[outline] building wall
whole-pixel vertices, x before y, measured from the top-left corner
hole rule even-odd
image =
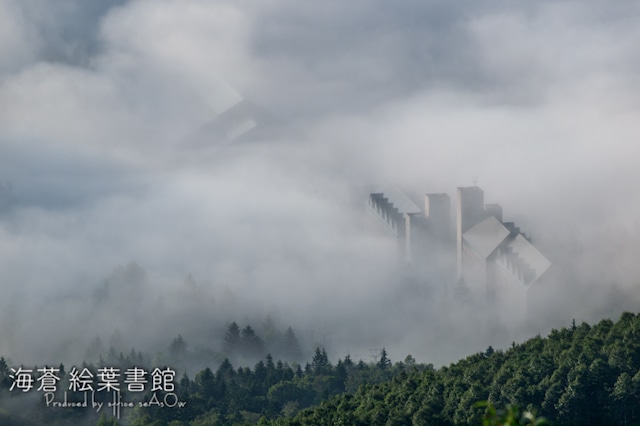
[[[425,217],[427,218],[429,225],[429,233],[432,238],[443,241],[449,241],[451,238],[451,199],[447,194],[441,193],[436,194],[425,194]]]
[[[486,205],[485,206],[485,211],[488,217],[489,216],[495,216],[498,221],[503,222],[503,216],[502,207],[498,204],[488,204]]]
[[[489,272],[488,276],[489,292],[492,296],[494,306],[499,321],[506,326],[515,327],[523,323],[527,316],[527,298],[528,288],[520,278],[505,264],[500,261],[497,255],[493,255],[489,262]]]
[[[456,230],[457,258],[457,266],[458,276],[462,276],[463,241],[462,234],[485,218],[484,203],[484,193],[479,187],[460,187],[457,191]]]
[[[405,229],[404,246],[404,255],[406,263],[418,263],[422,261],[421,257],[424,250],[426,235],[426,225],[424,216],[420,214],[409,214],[405,213],[404,216]]]
[[[397,203],[407,213],[400,213],[382,193],[371,194],[368,203],[369,217],[395,242],[400,260],[411,265],[410,269],[427,282],[441,284],[445,293],[463,278],[473,300],[483,304],[494,313],[497,321],[506,326],[519,324],[527,318],[528,287],[524,282],[532,282],[532,264],[518,257],[512,246],[520,230],[512,223],[502,223],[502,209],[498,204],[484,205],[484,192],[479,187],[464,187],[457,190],[457,205],[455,221],[455,239],[451,232],[451,201],[447,194],[427,194],[425,198],[424,215],[416,205],[412,210],[402,200]],[[490,254],[482,254],[463,238],[464,233],[490,216],[494,216],[509,232],[502,228],[499,234],[487,236],[503,239]],[[473,234],[476,240],[479,234]],[[474,241],[469,234],[469,241]]]
[[[366,212],[366,226],[373,232],[383,236],[396,244],[399,261],[407,263],[410,262],[412,253],[412,242],[416,239],[411,237],[412,221],[411,215],[404,214],[400,214],[396,208],[385,198],[383,194],[373,193],[368,197],[365,208]]]
[[[462,272],[461,276],[470,292],[472,299],[475,300],[484,302],[487,294],[487,261],[474,249],[463,240],[462,247],[462,263],[461,268]]]

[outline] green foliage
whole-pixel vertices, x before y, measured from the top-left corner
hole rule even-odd
[[[169,355],[174,359],[180,359],[186,354],[187,344],[179,333],[178,337],[173,340],[169,348]]]
[[[292,360],[299,361],[302,357],[302,352],[297,338],[292,328],[289,326],[286,331],[284,337],[284,354],[287,358]]]
[[[390,381],[375,385],[371,375],[380,368],[366,369],[361,362],[361,375],[350,374],[346,386],[349,392],[349,382],[368,375],[353,394],[342,394],[324,401],[317,407],[301,411],[292,419],[279,419],[276,424],[304,425],[311,424],[337,424],[347,418],[349,424],[377,424],[496,425],[545,424],[544,418],[554,419],[558,425],[640,425],[640,316],[625,312],[617,323],[605,319],[592,327],[584,323],[559,330],[553,330],[547,339],[537,336],[521,344],[514,344],[507,351],[488,349],[440,369],[425,368],[420,371],[396,372]],[[484,417],[474,407],[477,401],[486,401]],[[536,417],[532,407],[540,408],[543,418]],[[493,407],[507,407],[500,411]],[[400,362],[392,368],[399,369]]]
[[[328,373],[330,370],[330,365],[327,354],[324,348],[321,351],[320,347],[316,348],[314,357],[313,357],[311,366],[313,373],[319,375]]]
[[[9,376],[10,376],[9,368],[6,361],[4,357],[0,357],[0,390],[6,388],[10,387],[10,380]]]
[[[223,349],[226,354],[231,354],[235,352],[238,348],[240,344],[240,328],[236,322],[232,322],[229,326],[225,335],[224,340],[224,344]]]
[[[380,359],[377,363],[377,365],[380,369],[384,370],[390,367],[392,364],[391,360],[388,358],[387,353],[385,348],[382,348],[380,355]]]
[[[485,408],[484,413],[481,418],[482,426],[521,426],[525,425],[538,426],[546,425],[549,423],[543,418],[538,418],[532,411],[523,411],[516,405],[509,405],[504,409],[497,409],[489,402],[485,401],[481,401],[474,404],[474,408]]]
[[[264,356],[265,349],[263,340],[258,336],[250,325],[247,325],[241,332],[240,346],[241,352],[247,355],[260,357]]]
[[[103,412],[100,416],[96,424],[96,426],[119,426],[119,424],[116,418],[109,416],[108,416]]]
[[[640,315],[624,313],[618,322],[604,320],[593,326],[582,323],[551,332],[547,338],[537,336],[521,344],[514,344],[506,351],[490,347],[448,366],[436,369],[431,365],[419,365],[411,355],[393,365],[384,348],[376,363],[354,362],[349,356],[332,364],[325,349],[317,347],[311,360],[304,369],[299,365],[275,360],[269,353],[252,368],[244,367],[235,368],[228,359],[222,360],[217,370],[205,367],[191,379],[184,373],[176,381],[177,394],[188,404],[184,409],[168,408],[133,409],[127,412],[121,423],[134,426],[167,425],[353,425],[543,425],[546,417],[561,425],[640,425]],[[80,419],[49,410],[37,412],[31,417],[36,424],[64,425],[77,423]],[[258,337],[250,326],[241,329],[234,322],[227,333],[236,351]],[[114,360],[121,369],[136,365],[143,356],[133,350],[127,357],[113,349],[105,356]],[[0,409],[0,424],[31,424],[26,420],[15,418]],[[168,346],[174,356],[187,349],[180,335]],[[112,425],[116,419],[95,414],[92,423]],[[7,375],[7,363],[0,357],[0,383]],[[0,403],[10,395],[6,387],[0,390]],[[540,409],[540,419],[533,407]]]

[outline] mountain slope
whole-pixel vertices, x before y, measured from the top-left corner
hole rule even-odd
[[[640,316],[625,312],[618,321],[604,320],[594,326],[583,324],[566,329],[554,330],[545,338],[538,336],[504,351],[494,351],[491,347],[484,353],[477,353],[447,367],[410,374],[402,373],[389,382],[372,386],[365,385],[352,395],[342,395],[323,402],[320,406],[305,410],[292,419],[281,419],[274,423],[284,425],[332,425],[337,424],[374,425],[479,424],[479,410],[471,408],[476,401],[487,400],[498,406],[517,404],[522,407],[538,409],[539,413],[557,424],[576,425],[638,424],[640,417]]]

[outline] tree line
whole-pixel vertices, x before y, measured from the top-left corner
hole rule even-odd
[[[462,425],[481,424],[484,411],[473,407],[479,401],[486,401],[497,407],[520,406],[531,412],[535,412],[558,425],[604,426],[609,425],[640,425],[640,316],[624,312],[617,322],[606,319],[593,326],[584,323],[552,331],[548,337],[537,336],[521,344],[514,344],[506,351],[491,348],[439,369],[425,369],[419,372],[401,372],[388,382],[375,385],[365,384],[352,394],[343,394],[322,402],[319,406],[302,411],[292,418],[281,418],[266,424],[289,425]]]
[[[269,353],[252,367],[235,366],[226,357],[216,369],[204,368],[191,377],[185,371],[176,379],[177,393],[188,404],[181,410],[156,407],[131,409],[122,421],[105,416],[93,419],[97,425],[170,426],[240,425],[248,424],[271,425],[447,425],[488,424],[487,410],[478,407],[477,401],[486,401],[488,407],[509,407],[506,417],[519,413],[536,413],[559,425],[640,425],[640,315],[625,312],[618,321],[604,320],[593,326],[584,323],[554,330],[545,338],[538,336],[504,350],[487,349],[442,368],[417,363],[410,355],[403,361],[393,363],[383,348],[376,362],[353,361],[349,355],[332,364],[325,349],[317,347],[311,359],[303,365],[294,361],[276,360]],[[9,425],[49,424],[77,424],[77,418],[40,409],[42,417],[25,418],[7,410],[6,400],[20,398],[7,392],[9,370],[4,358],[0,358],[0,422]],[[256,344],[253,334],[236,325],[229,328],[228,350],[232,352]],[[132,350],[129,356],[122,356],[121,369],[140,361],[138,352]],[[179,335],[169,346],[168,352],[184,350],[186,343]]]

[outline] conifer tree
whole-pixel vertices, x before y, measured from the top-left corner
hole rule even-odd
[[[243,354],[251,356],[263,356],[264,350],[264,344],[261,338],[258,336],[250,325],[248,325],[241,331],[241,345]]]
[[[169,352],[170,356],[176,359],[184,356],[186,352],[187,344],[180,334],[171,343],[169,348]]]
[[[284,337],[284,350],[285,356],[292,360],[298,361],[302,358],[302,354],[299,342],[291,326],[289,326],[286,331]]]
[[[324,348],[321,350],[318,346],[315,351],[315,354],[312,360],[311,366],[312,370],[315,374],[326,374],[332,365],[329,363],[328,356]]]
[[[390,360],[387,355],[386,349],[382,348],[380,355],[380,359],[377,364],[377,365],[380,369],[384,370],[390,367],[392,364]]]
[[[239,346],[240,342],[240,329],[237,323],[234,320],[229,326],[225,335],[224,340],[223,349],[225,353],[230,354],[236,352]]]

